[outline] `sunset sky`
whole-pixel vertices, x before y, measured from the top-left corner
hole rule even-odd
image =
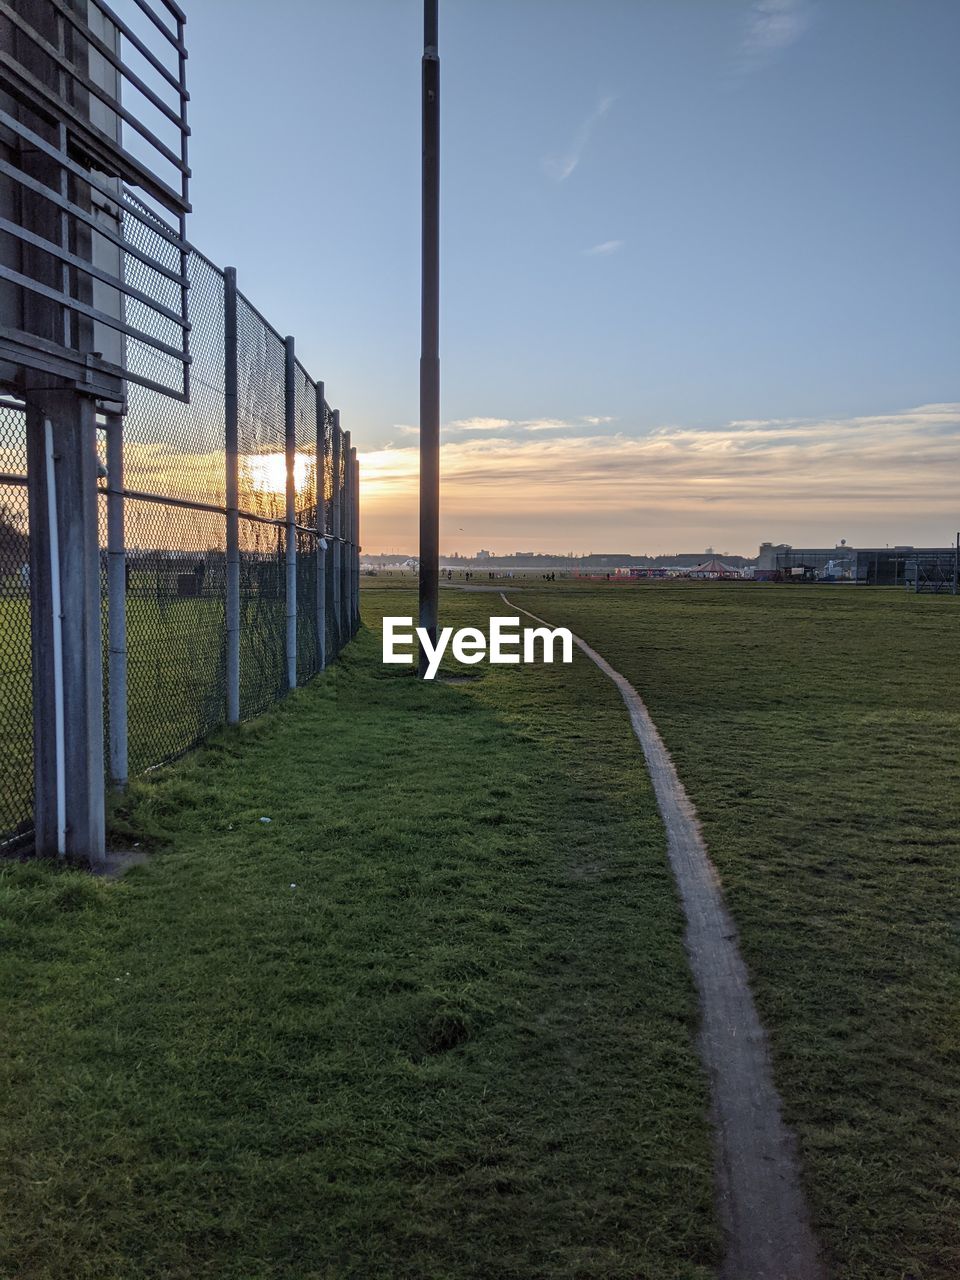
[[[960,457],[958,163],[960,4],[941,0],[441,0],[443,128],[443,550],[673,551],[705,549],[752,553],[761,541],[948,544],[960,525]],[[415,552],[419,314],[419,2],[407,0],[198,0],[188,5],[195,244],[221,264],[237,264],[241,289],[285,332],[294,332],[304,365],[322,379],[362,455],[365,550]]]

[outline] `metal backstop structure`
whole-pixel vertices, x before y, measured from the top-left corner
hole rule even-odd
[[[31,842],[39,853],[99,862],[105,855],[105,788],[182,753],[219,725],[253,716],[324,667],[358,628],[358,487],[356,453],[323,391],[298,361],[293,338],[281,336],[237,289],[236,271],[211,264],[186,238],[189,176],[184,14],[171,0],[0,0],[0,849]]]
[[[359,626],[359,482],[356,452],[323,391],[296,358],[293,340],[279,335],[236,288],[236,277],[192,250],[188,256],[192,331],[191,399],[184,402],[130,383],[126,414],[97,412],[90,429],[89,451],[95,480],[97,593],[95,612],[100,713],[101,777],[114,786],[193,747],[215,728],[254,716],[325,668]],[[30,458],[27,402],[7,395],[0,405],[0,845],[28,845],[35,834],[35,771],[45,766],[35,738],[58,728],[34,715],[32,575],[50,575],[49,510],[30,503],[31,465],[46,467],[46,458]],[[38,562],[36,538],[45,545],[46,563]],[[53,463],[58,472],[72,463],[63,455]]]

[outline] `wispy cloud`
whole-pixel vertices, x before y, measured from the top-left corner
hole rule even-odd
[[[507,419],[492,417],[474,417],[465,419],[455,420],[445,424],[443,429],[445,433],[499,433],[510,437],[519,432],[535,432],[553,430],[566,430],[572,428],[575,424],[562,420],[545,418],[525,420]]]
[[[607,424],[616,420],[610,416],[585,416],[581,420],[590,425],[594,425],[594,426]]]
[[[541,162],[543,170],[547,176],[558,182],[562,182],[569,178],[581,161],[584,152],[596,127],[609,111],[615,101],[611,96],[602,98],[593,110],[583,121],[577,130],[569,147],[562,153],[545,157]]]
[[[809,544],[842,536],[851,540],[946,544],[956,526],[956,475],[960,473],[960,403],[930,404],[891,415],[829,419],[754,419],[707,428],[666,427],[644,435],[608,432],[590,435],[573,430],[508,436],[505,432],[450,440],[443,446],[444,509],[454,537],[460,525],[498,530],[507,547],[512,540],[559,549],[608,545],[638,550],[667,549],[692,549],[718,539],[732,549],[751,550],[763,537]],[[419,451],[413,446],[363,455],[364,509],[370,546],[383,529],[384,545],[395,545],[414,532]]]
[[[496,431],[514,424],[511,420],[494,417],[472,417],[466,419],[454,420],[444,425],[447,431]]]
[[[754,0],[747,15],[738,64],[738,70],[743,73],[758,69],[770,62],[801,37],[808,26],[811,17],[808,0]]]
[[[574,424],[563,420],[551,419],[521,420],[514,425],[528,432],[562,431],[571,429]]]
[[[615,253],[623,247],[625,241],[619,240],[609,240],[597,244],[585,250],[584,253],[587,256],[607,256]]]

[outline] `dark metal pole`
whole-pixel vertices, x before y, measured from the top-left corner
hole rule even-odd
[[[359,553],[359,491],[357,449],[352,446],[350,456],[351,501],[350,509],[351,517],[350,537],[351,541],[351,582],[350,627],[351,636],[356,636],[359,626]]]
[[[316,440],[317,501],[316,606],[316,619],[319,669],[324,670],[327,665],[326,619],[327,615],[326,592],[327,566],[326,533],[326,503],[325,486],[328,451],[325,394],[324,383],[316,383],[316,421],[317,425]]]
[[[424,49],[422,61],[422,282],[421,305],[420,418],[420,517],[419,622],[435,645],[438,625],[439,550],[439,460],[440,426],[439,303],[439,109],[438,0],[424,0]],[[422,679],[426,670],[426,656],[421,647],[418,671]]]
[[[333,410],[331,439],[332,485],[331,499],[332,559],[331,597],[330,601],[334,656],[338,654],[344,642],[341,627],[342,543],[341,538],[342,531],[341,504],[342,497],[341,478],[342,439],[339,410]]]
[[[240,719],[240,562],[239,539],[239,449],[237,373],[238,366],[237,292],[235,268],[227,267],[224,273],[224,326],[225,348],[224,383],[225,393],[225,478],[226,524],[226,590],[225,615],[227,650],[226,655],[226,707],[228,724],[238,724]]]
[[[342,539],[341,562],[340,605],[339,626],[342,645],[346,644],[351,637],[350,618],[350,608],[352,565],[351,526],[352,489],[350,476],[351,434],[348,430],[342,433],[341,448],[343,482],[340,507],[341,523],[338,533]]]
[[[286,646],[287,685],[291,691],[297,688],[297,548],[295,472],[296,450],[295,363],[295,345],[293,336],[286,336],[285,343],[285,525]]]
[[[362,548],[360,540],[361,534],[360,521],[361,515],[360,474],[359,455],[358,457],[354,474],[355,490],[354,515],[355,525],[356,590],[356,630],[361,629],[362,619],[360,603],[360,582],[361,564],[360,559]]]

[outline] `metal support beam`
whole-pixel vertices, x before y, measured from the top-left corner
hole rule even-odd
[[[329,449],[326,430],[324,382],[316,384],[316,421],[317,425],[316,446],[317,498],[316,523],[318,531],[316,558],[316,621],[318,644],[318,661],[320,670],[326,669],[327,661],[326,630],[326,576],[327,556],[325,532],[326,526],[326,505],[325,484],[326,468]]]
[[[351,531],[353,576],[352,583],[352,634],[356,635],[360,626],[360,556],[359,533],[359,467],[356,448],[352,448],[351,454],[352,506],[352,526]]]
[[[109,748],[111,784],[118,790],[125,789],[128,779],[128,715],[127,692],[126,588],[127,570],[125,546],[123,440],[123,417],[119,414],[106,414],[107,463],[108,637],[109,646],[108,667]]]
[[[239,540],[239,447],[237,382],[238,358],[236,269],[228,266],[224,271],[225,297],[224,333],[225,339],[225,492],[226,504],[226,599],[225,603],[226,645],[226,712],[228,724],[238,724],[240,719],[240,563]]]
[[[295,382],[295,344],[292,335],[285,338],[285,468],[286,524],[285,528],[286,574],[286,656],[288,689],[297,688],[297,547],[295,469],[296,447]]]
[[[341,628],[342,548],[340,537],[342,532],[341,509],[341,454],[342,444],[339,410],[333,410],[333,416],[331,447],[332,466],[331,526],[332,534],[332,587],[331,616],[335,651],[339,652],[343,642],[343,637]]]
[[[67,389],[32,390],[27,406],[28,486],[31,536],[30,559],[31,588],[36,849],[38,854],[100,865],[105,857],[104,747],[100,580],[97,496],[96,418],[94,400]]]
[[[340,595],[341,613],[339,623],[342,643],[346,643],[352,635],[351,612],[352,548],[351,544],[352,492],[350,465],[351,453],[350,432],[344,432],[342,442],[343,472],[343,491],[341,501],[341,528],[339,532],[343,542],[341,561],[342,581]]]
[[[424,0],[424,50],[422,60],[422,253],[420,394],[420,520],[419,621],[435,645],[438,625],[439,553],[439,456],[440,434],[439,288],[439,127],[440,91],[438,41],[438,0]],[[418,673],[423,677],[427,666],[426,654],[421,646]]]

